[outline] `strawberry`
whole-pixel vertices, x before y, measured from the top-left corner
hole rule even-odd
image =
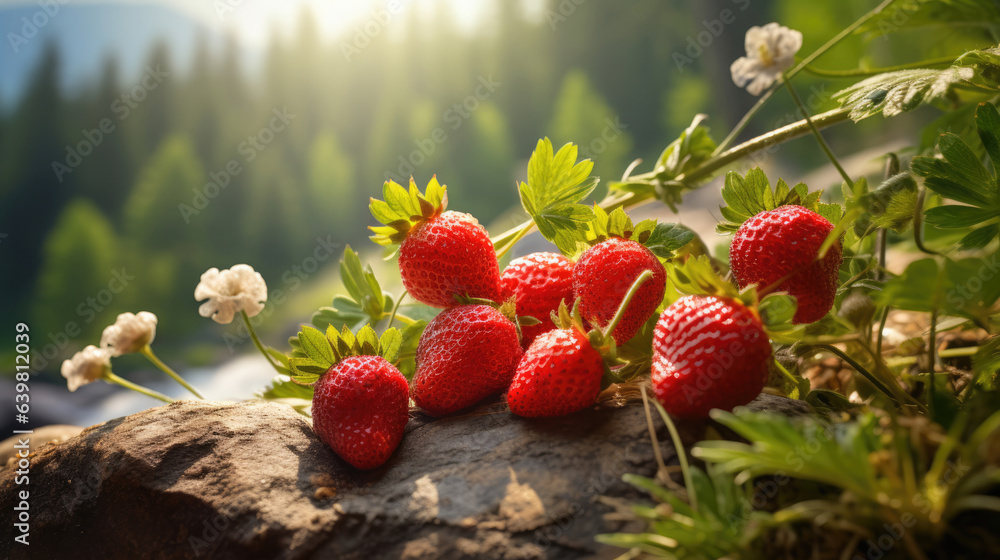
[[[517,315],[534,317],[539,320],[540,324],[522,327],[522,347],[527,349],[536,337],[542,333],[556,328],[550,317],[558,308],[561,301],[572,302],[574,298],[572,279],[573,261],[560,254],[539,252],[512,260],[501,274],[501,298],[505,301],[512,297],[516,298]]]
[[[639,275],[648,270],[652,272],[652,277],[639,288],[611,335],[620,346],[635,335],[660,304],[664,296],[666,283],[666,271],[656,255],[639,242],[618,237],[610,237],[585,251],[575,266],[573,272],[573,286],[575,298],[579,298],[581,314],[595,327],[602,328],[610,322],[623,298]]]
[[[478,298],[494,301],[499,299],[500,272],[493,245],[486,230],[469,214],[446,211],[447,197],[444,186],[439,184],[435,177],[429,183],[425,194],[420,194],[411,177],[409,192],[390,180],[383,185],[384,201],[371,199],[370,211],[385,226],[369,228],[374,232],[373,241],[382,245],[400,244],[398,263],[403,285],[415,300],[431,306],[444,308],[456,305],[459,297]]]
[[[682,418],[706,418],[710,409],[717,408],[729,411],[734,407],[748,403],[760,393],[768,379],[771,347],[761,321],[753,311],[736,300],[713,296],[685,296],[670,305],[662,314],[655,327],[653,345],[652,384],[657,398],[669,414]]]
[[[373,469],[385,463],[401,441],[408,418],[408,389],[405,377],[391,364],[380,356],[361,355],[346,357],[335,364],[315,383],[312,409],[313,429],[319,436],[337,455],[357,469]]]
[[[498,310],[488,305],[461,305],[444,310],[428,323],[420,339],[416,354],[416,369],[412,382],[411,394],[416,404],[434,416],[443,416],[471,406],[490,395],[501,393],[507,389],[522,354],[515,324]]]
[[[802,324],[816,322],[825,316],[832,308],[839,282],[838,274],[842,261],[842,246],[839,240],[832,245],[822,260],[817,260],[818,252],[824,240],[835,226],[815,212],[798,205],[784,205],[768,211],[761,212],[746,220],[738,229],[730,248],[730,263],[733,274],[741,288],[756,283],[760,289],[769,288],[786,292],[797,299],[798,308],[793,318],[793,323]]]
[[[561,328],[546,332],[538,336],[525,353],[519,364],[507,394],[507,403],[513,413],[526,417],[549,417],[569,414],[581,410],[594,403],[601,390],[604,368],[602,354],[593,348],[587,335],[575,328]]]

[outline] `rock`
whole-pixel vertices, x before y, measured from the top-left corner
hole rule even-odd
[[[613,508],[597,502],[599,495],[634,501],[647,497],[620,480],[625,472],[653,476],[655,463],[642,404],[631,402],[617,408],[597,408],[559,419],[529,420],[515,417],[495,403],[462,416],[435,420],[419,417],[410,422],[403,443],[387,464],[374,471],[358,472],[341,461],[312,433],[309,422],[285,405],[253,401],[238,403],[182,401],[91,427],[65,443],[45,446],[30,456],[30,548],[4,538],[0,550],[3,558],[57,558],[73,556],[108,558],[401,558],[413,560],[428,558],[612,558],[624,551],[595,543],[596,533],[639,530],[642,526],[604,518]],[[0,471],[0,510],[12,513],[17,492],[27,487],[14,485],[14,471]],[[798,403],[763,394],[751,407],[799,413]],[[686,446],[700,439],[706,426],[703,422],[678,425]],[[665,460],[677,464],[663,423],[655,420]]]
[[[26,438],[30,439],[29,444],[31,449],[35,449],[47,443],[62,443],[79,434],[83,431],[82,427],[58,424],[53,424],[34,429],[32,434],[16,435],[0,442],[0,468],[9,467],[17,451],[14,446]]]

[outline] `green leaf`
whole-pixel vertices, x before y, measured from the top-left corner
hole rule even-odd
[[[370,325],[365,325],[357,334],[355,342],[359,349],[358,351],[359,355],[363,355],[376,356],[380,355],[379,348],[379,339],[374,330]]]
[[[943,275],[937,262],[932,258],[927,258],[910,263],[902,274],[886,282],[882,291],[874,294],[874,298],[882,305],[890,305],[894,308],[915,311],[930,312],[940,308],[941,288],[943,284]]]
[[[947,0],[896,0],[892,5],[869,18],[858,30],[874,37],[885,37],[890,33],[912,30],[918,30],[922,34],[935,33],[935,27],[945,28],[952,33],[959,28],[964,38],[971,34],[975,40],[991,40],[1000,32],[1000,7],[994,2],[987,1]]]
[[[760,301],[758,309],[761,320],[765,327],[769,327],[791,322],[797,309],[797,302],[795,297],[785,294],[769,294]]]
[[[983,342],[979,349],[972,358],[973,370],[973,378],[970,383],[982,390],[992,391],[998,389],[998,373],[1000,373],[1000,336],[995,336]]]
[[[886,118],[910,111],[923,104],[942,99],[948,94],[955,85],[969,83],[976,75],[974,68],[954,66],[943,70],[931,69],[919,69],[895,71],[876,75],[834,94],[834,98],[845,108],[850,111],[849,117],[856,122],[881,113]]]
[[[962,229],[992,222],[965,235],[959,243],[959,250],[979,249],[988,245],[1000,232],[994,220],[1000,216],[1000,181],[982,162],[973,149],[956,135],[950,133],[939,136],[938,147],[942,158],[919,157],[912,159],[911,168],[915,173],[923,177],[926,187],[944,197],[967,205],[946,205],[930,208],[925,211],[927,223],[941,229]],[[977,107],[975,120],[978,134],[992,161],[992,172],[996,172],[1000,163],[1000,118],[994,105],[984,103]],[[996,55],[1000,63],[1000,54]]]
[[[694,232],[680,225],[671,223],[657,223],[647,239],[643,244],[659,258],[664,259],[672,258],[677,250],[679,250],[693,240],[695,236]]]
[[[304,326],[298,336],[298,340],[305,355],[313,361],[321,366],[325,364],[327,368],[335,362],[335,358],[332,347],[323,333],[312,327],[308,326]],[[293,358],[292,363],[295,363]]]
[[[415,361],[416,352],[422,333],[428,321],[420,320],[406,327],[402,333],[402,340],[395,363],[397,367],[400,371],[407,379],[411,379],[415,371],[416,366]]]
[[[976,127],[982,143],[991,160],[995,176],[1000,176],[1000,114],[992,104],[988,103],[982,103],[977,108],[975,116]]]
[[[343,258],[340,263],[340,274],[342,282],[355,303],[374,321],[380,319],[384,311],[383,305],[385,297],[370,265],[362,266],[359,255],[348,245],[345,249]]]
[[[393,363],[397,360],[403,340],[403,335],[397,328],[388,328],[379,339],[378,344],[380,351],[380,355],[388,362]]]
[[[333,364],[326,364],[319,362],[307,357],[292,357],[290,360],[290,364],[293,370],[297,373],[301,372],[302,373],[314,375],[321,375],[327,371],[331,366]]]
[[[594,166],[590,159],[577,162],[578,147],[567,143],[554,154],[552,143],[547,137],[539,141],[528,163],[528,181],[520,184],[518,189],[522,205],[535,222],[544,237],[562,248],[574,245],[573,240],[578,239],[583,240],[587,230],[587,222],[593,219],[593,211],[587,206],[578,203],[587,197],[598,186],[598,177],[588,177]]]
[[[826,205],[819,202],[823,190],[809,192],[806,184],[800,183],[791,188],[780,178],[772,191],[768,178],[758,166],[749,170],[744,177],[733,171],[727,173],[721,195],[727,206],[719,207],[724,220],[716,226],[717,233],[724,234],[735,233],[745,221],[762,212],[769,211],[784,205],[799,205],[819,213],[822,206],[832,216],[839,217],[840,207],[836,205]]]
[[[980,208],[969,206],[948,205],[931,208],[925,210],[926,222],[939,228],[946,229],[960,229],[976,225],[1000,215],[1000,209]]]
[[[962,238],[959,242],[959,249],[964,251],[984,248],[996,237],[1000,234],[1000,224],[992,224],[975,230]]]

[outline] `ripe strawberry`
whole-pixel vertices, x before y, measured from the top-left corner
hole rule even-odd
[[[358,469],[373,469],[385,463],[401,441],[408,418],[408,389],[405,377],[392,365],[380,356],[363,355],[346,357],[335,364],[315,383],[312,409],[313,429],[336,454]]]
[[[784,291],[797,299],[798,308],[792,322],[799,324],[816,322],[825,316],[833,306],[838,284],[838,272],[842,262],[842,246],[839,240],[830,248],[821,262],[816,260],[819,249],[828,234],[834,229],[834,225],[818,214],[801,206],[785,205],[772,210],[759,213],[744,222],[737,231],[730,249],[730,263],[733,274],[741,288],[755,283],[762,289],[778,283],[775,291]]]
[[[522,347],[527,349],[537,336],[556,327],[550,317],[552,312],[556,311],[563,300],[570,304],[574,299],[572,279],[573,261],[560,254],[540,252],[515,259],[505,268],[501,276],[501,298],[505,301],[511,297],[516,297],[516,307],[518,316],[530,316],[539,320],[540,324],[521,327],[522,335]]]
[[[493,307],[486,305],[462,305],[444,310],[426,326],[418,345],[416,356],[416,369],[412,382],[411,394],[416,404],[433,416],[443,416],[471,406],[488,396],[506,391],[522,353],[514,323]]]
[[[771,347],[761,322],[754,312],[737,301],[713,296],[686,296],[676,301],[663,312],[654,330],[653,349],[652,382],[656,397],[668,413],[681,418],[705,418],[713,407],[725,410],[748,403],[760,393],[768,378]]]
[[[445,210],[447,203],[445,189],[435,178],[430,181],[425,194],[420,194],[411,178],[409,193],[393,181],[386,182],[383,189],[386,201],[371,199],[370,209],[372,214],[386,226],[369,228],[376,234],[371,239],[382,245],[401,244],[398,263],[403,284],[410,295],[419,302],[436,307],[448,307],[458,304],[456,298],[460,296],[498,301],[500,274],[495,252],[487,232],[472,215]]]
[[[632,285],[643,271],[651,270],[654,275],[641,286],[626,309],[624,315],[611,334],[618,345],[624,344],[635,335],[660,304],[664,296],[666,283],[666,271],[656,256],[639,242],[615,237],[610,237],[583,253],[573,270],[573,285],[575,298],[579,298],[581,315],[597,327],[602,328],[608,324],[614,316],[620,303]]]
[[[508,405],[513,413],[526,417],[548,417],[569,414],[583,409],[593,404],[601,390],[604,369],[602,355],[592,347],[587,335],[576,328],[561,328],[546,332],[538,336],[525,353],[519,364],[507,394]]]

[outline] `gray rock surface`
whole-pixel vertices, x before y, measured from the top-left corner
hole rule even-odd
[[[633,500],[645,497],[621,481],[622,473],[654,474],[655,464],[642,403],[592,409],[560,419],[530,420],[514,417],[498,402],[462,416],[433,420],[420,416],[410,421],[403,443],[387,464],[371,472],[357,472],[337,457],[312,433],[309,422],[284,405],[252,401],[239,403],[181,401],[91,427],[75,438],[38,449],[30,458],[30,547],[5,539],[0,546],[0,558],[411,558],[612,558],[624,551],[596,544],[594,534],[641,528],[604,518],[612,509],[596,501],[600,495]],[[9,517],[15,504],[14,472],[0,470],[0,512]],[[751,407],[798,413],[802,404],[763,394]],[[705,424],[693,423],[678,426],[687,445],[702,437]],[[657,418],[658,435],[667,461],[677,462],[665,428]]]

